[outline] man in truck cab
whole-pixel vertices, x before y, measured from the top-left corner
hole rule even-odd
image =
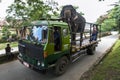
[[[54,45],[55,49],[54,47],[55,51],[59,51],[60,49],[60,34],[57,27],[54,27],[54,39],[55,47]]]

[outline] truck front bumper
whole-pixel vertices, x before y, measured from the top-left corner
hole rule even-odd
[[[39,65],[35,65],[28,63],[28,62],[23,60],[23,58],[18,55],[18,60],[25,66],[32,69],[44,70],[48,69],[43,66],[45,65],[41,66]]]

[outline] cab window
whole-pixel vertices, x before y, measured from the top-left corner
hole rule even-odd
[[[68,34],[68,29],[64,28],[63,31],[63,36],[67,36]]]

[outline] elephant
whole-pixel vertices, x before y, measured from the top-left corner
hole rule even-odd
[[[75,33],[79,32],[80,34],[80,47],[82,44],[83,38],[83,34],[85,26],[85,22],[86,22],[85,18],[77,12],[76,11],[72,5],[67,5],[63,6],[63,7],[60,14],[61,19],[65,22],[68,23],[69,27],[70,31],[71,29],[72,34],[71,35],[73,43],[75,44],[74,41],[75,43],[76,34]]]

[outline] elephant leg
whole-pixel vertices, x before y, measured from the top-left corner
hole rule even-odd
[[[80,24],[81,29],[80,30],[80,46],[82,46],[83,38],[84,31],[85,25],[85,23],[81,23],[83,24]]]
[[[72,36],[72,44],[75,45],[76,45],[76,41],[75,43],[76,38],[76,34],[72,34],[71,38]]]
[[[80,35],[80,46],[82,46],[83,38],[83,32],[81,32]]]
[[[72,23],[71,26],[71,33],[72,31],[71,36],[72,40],[71,38],[72,41],[72,44],[75,45],[76,45],[76,28],[74,23]]]

